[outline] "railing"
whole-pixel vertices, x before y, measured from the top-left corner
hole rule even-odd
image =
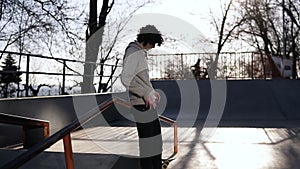
[[[207,76],[201,77],[200,74],[194,74],[192,67],[197,67],[202,70],[209,69],[213,61],[216,56],[216,53],[178,53],[170,54],[149,54],[149,68],[150,76],[154,79],[160,80],[167,79],[201,79],[210,78]],[[219,54],[217,73],[217,77],[235,80],[246,79],[268,79],[272,78],[272,73],[274,73],[269,59],[266,55],[261,56],[261,54],[256,52],[223,52]],[[298,58],[296,62],[297,67],[296,71],[300,72],[300,59]],[[298,73],[297,78],[299,78],[299,73]]]
[[[96,63],[92,62],[85,62],[77,60],[58,58],[39,55],[4,51],[0,51],[0,54],[11,55],[19,58],[18,62],[21,68],[17,71],[0,71],[0,73],[21,73],[25,74],[25,96],[29,96],[29,87],[30,75],[40,75],[55,76],[58,78],[61,85],[61,95],[66,93],[65,89],[67,80],[67,77],[80,78],[84,76],[82,72],[80,74],[77,68],[72,69],[75,63],[79,63],[82,67],[85,64],[94,64],[97,66],[106,68],[103,72],[108,73],[104,75],[90,75],[95,77],[95,83],[99,78],[98,91],[102,91],[101,86],[105,88],[103,81],[112,86],[118,77],[119,76],[113,75],[112,77],[110,73],[115,71],[115,74],[119,74],[121,66],[120,65]],[[154,80],[171,79],[175,80],[182,79],[197,79],[210,78],[207,76],[203,76],[200,74],[193,72],[192,67],[198,66],[200,70],[209,70],[209,67],[216,55],[215,53],[178,53],[176,54],[149,54],[149,64],[150,78]],[[228,52],[226,53],[221,53],[219,57],[217,73],[217,77],[229,79],[267,79],[272,78],[273,72],[267,57],[254,52]],[[34,60],[39,58],[44,60],[38,60],[39,62],[44,63],[43,68],[50,64],[51,60],[58,70],[56,71],[53,69],[45,71],[45,70],[32,71],[30,68]],[[300,72],[300,59],[298,58],[296,62],[297,71]],[[42,78],[47,80],[44,84],[49,83],[49,78]],[[83,80],[75,79],[78,83]],[[115,66],[119,69],[114,70]],[[298,73],[296,78],[300,77]],[[74,83],[74,79],[70,79]],[[199,58],[199,63],[197,62]]]
[[[161,121],[163,121],[172,125],[173,125],[174,138],[173,142],[174,140],[173,154],[168,157],[169,158],[171,158],[175,156],[178,152],[178,136],[177,127],[177,123],[173,120],[161,115],[159,117]]]
[[[10,55],[14,56],[18,58],[17,62],[20,66],[17,71],[0,71],[0,73],[20,73],[25,74],[25,96],[29,96],[30,75],[40,75],[55,76],[59,79],[61,86],[61,92],[62,94],[66,93],[65,90],[67,79],[67,77],[71,77],[76,78],[86,76],[92,76],[95,78],[99,78],[99,75],[83,75],[83,72],[77,70],[81,68],[72,68],[79,65],[82,66],[83,71],[83,64],[95,64],[97,68],[99,66],[103,66],[107,72],[113,72],[114,67],[121,67],[120,65],[91,62],[86,62],[78,60],[53,57],[46,56],[42,55],[26,53],[22,53],[6,51],[0,51],[0,55]],[[34,59],[39,63],[43,63],[43,68],[49,68],[46,66],[57,67],[50,70],[44,70],[40,68],[42,70],[36,71],[32,71],[31,66]],[[117,78],[117,76],[112,76],[110,73],[102,75],[102,79],[104,78],[108,78],[111,86],[115,80],[111,78]],[[40,79],[47,79],[47,81],[43,83],[48,84],[49,82],[49,78],[42,78]],[[74,66],[74,64],[78,64],[76,65]]]
[[[43,136],[43,138],[45,138],[49,137],[50,132],[49,131],[49,121],[42,120],[38,119],[25,117],[0,113],[0,123],[10,124],[15,125],[21,125],[23,128],[23,135],[22,133],[23,139],[23,146],[24,148],[28,148],[32,146],[41,140],[37,140],[35,139],[33,140],[28,137],[30,131],[34,130],[38,128],[42,128]]]
[[[73,121],[68,125],[52,135],[43,141],[35,145],[22,154],[18,156],[14,159],[8,162],[3,166],[0,169],[15,169],[21,166],[54,144],[59,140],[63,139],[64,148],[66,164],[66,169],[74,169],[74,163],[72,147],[71,140],[71,132],[83,125],[106,110],[108,108],[114,104],[118,104],[126,107],[130,109],[131,108],[131,104],[119,98],[110,98],[97,106],[97,107],[93,109],[81,116],[77,119]],[[174,152],[170,157],[176,156],[178,150],[177,127],[176,122],[166,117],[160,116],[160,119],[168,123],[173,124],[174,130]]]

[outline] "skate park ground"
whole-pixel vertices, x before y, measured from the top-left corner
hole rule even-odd
[[[178,129],[179,149],[175,160],[171,162],[168,168],[177,169],[258,169],[288,169],[299,168],[300,164],[300,106],[299,102],[300,90],[300,86],[299,81],[273,81],[227,82],[227,94],[226,105],[221,118],[217,126],[205,126],[208,115],[204,113],[209,106],[210,99],[202,99],[207,96],[200,95],[201,105],[196,119],[191,119],[192,115],[187,112],[184,115]],[[114,121],[110,127],[104,126],[93,126],[83,127],[83,129],[72,132],[72,142],[74,154],[75,168],[78,169],[92,168],[114,169],[129,168],[131,169],[138,168],[138,160],[132,157],[136,153],[137,141],[137,137],[134,125],[127,121]],[[64,158],[62,141],[59,141],[41,154],[21,167],[21,169],[38,168],[65,168],[65,163]],[[163,124],[164,156],[172,153],[173,139],[172,127]],[[6,161],[12,159],[26,150],[1,149],[0,154],[1,159],[0,166]],[[163,115],[173,119],[178,118],[176,104],[170,103]],[[170,88],[170,83],[159,87],[168,96],[168,92],[173,92]],[[206,84],[201,84],[203,88],[199,87],[200,93],[206,93]],[[1,133],[3,133],[5,125],[0,126]],[[190,124],[193,120],[193,126],[185,124]],[[175,99],[176,95],[171,97]],[[217,120],[212,118],[212,121]]]
[[[213,134],[208,140],[202,141],[199,136],[199,130],[196,128],[180,128],[179,134],[183,132],[191,137],[179,141],[179,151],[175,160],[169,164],[169,168],[176,169],[191,168],[210,169],[294,169],[298,168],[300,164],[300,146],[299,128],[252,128],[222,127],[216,129]],[[109,129],[99,127],[89,129],[88,131],[79,131],[72,133],[72,142],[74,154],[75,168],[81,169],[90,168],[116,169],[127,168],[138,168],[138,162],[135,158],[131,158],[124,154],[117,154],[121,151],[128,153],[137,146],[135,141],[131,144],[122,142],[128,140],[120,139],[130,132],[134,133],[135,127],[120,127]],[[63,143],[60,141],[52,146],[43,153],[21,167],[21,169],[40,168],[65,168],[65,164],[63,150]],[[10,150],[1,151],[1,161],[6,161],[17,155],[14,151]],[[169,148],[164,152],[166,156],[171,152],[170,148],[173,142],[169,138],[164,140],[165,147]],[[102,139],[90,139],[86,136],[86,132],[90,135],[95,134]],[[111,136],[111,130],[119,131],[118,135]],[[124,146],[120,151],[120,145]]]

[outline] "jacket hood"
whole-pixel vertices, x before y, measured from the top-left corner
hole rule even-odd
[[[128,46],[128,48],[134,48],[138,50],[143,50],[143,49],[137,41],[133,41],[135,42],[130,42]]]
[[[146,52],[140,45],[137,41],[133,41],[135,42],[130,42],[125,51],[125,57],[136,52],[140,51],[144,51],[146,54]]]

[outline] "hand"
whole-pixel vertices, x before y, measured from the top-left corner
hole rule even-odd
[[[150,106],[150,110],[151,108],[155,109],[156,107],[156,102],[160,102],[160,94],[154,90],[147,96],[147,97],[145,101],[146,101],[146,107]]]

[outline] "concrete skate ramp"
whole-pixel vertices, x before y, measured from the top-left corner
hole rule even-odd
[[[225,83],[221,83],[222,85],[226,84],[226,92],[225,105],[222,111],[216,113],[222,113],[222,115],[220,126],[268,127],[286,127],[299,126],[300,114],[300,106],[299,102],[300,94],[300,80],[289,80],[283,79],[281,80],[252,80],[230,81],[226,81]],[[167,104],[165,112],[165,115],[174,119],[178,118],[178,112],[181,110],[184,115],[179,117],[185,118],[188,120],[193,120],[191,118],[194,110],[186,109],[180,109],[181,97],[182,93],[180,87],[185,85],[181,83],[191,83],[187,81],[163,81],[161,82],[154,82],[154,86],[159,89],[162,90],[167,97]],[[207,119],[209,111],[212,109],[212,90],[218,91],[218,89],[213,88],[211,84],[216,82],[205,80],[197,81],[200,97],[197,121],[214,120],[213,117],[211,119]],[[194,89],[190,89],[191,93],[193,93]],[[219,92],[224,94],[224,91]],[[214,96],[214,99],[219,96]]]
[[[226,90],[225,105],[221,111],[216,113],[221,114],[221,120],[219,126],[263,127],[295,127],[300,126],[300,106],[299,102],[300,94],[300,80],[244,80],[242,81],[219,81],[226,85],[224,89]],[[105,100],[111,97],[111,93],[105,94],[68,95],[64,96],[35,97],[27,98],[5,99],[0,99],[0,112],[10,114],[18,115],[46,120],[50,121],[50,127],[51,133],[56,132],[78,117],[77,116],[88,111]],[[182,86],[192,82],[188,81],[157,81],[153,82],[154,87],[162,92],[163,98],[165,98],[165,109],[162,110],[163,115],[177,120],[179,111],[181,120],[194,121],[198,124],[204,123],[207,120],[215,120],[214,117],[207,119],[212,103],[212,87],[212,81],[208,80],[200,80],[195,82],[198,87],[198,93],[195,94],[200,97],[197,109],[190,109],[189,107],[181,108],[181,104],[183,101],[188,103],[191,100],[182,100]],[[110,122],[114,122],[120,120],[127,120],[120,114],[113,109],[105,112],[105,119]],[[8,133],[14,133],[18,128],[1,124],[0,131],[6,131],[13,130]],[[11,145],[12,140],[6,138],[15,136],[2,135],[8,132],[1,132],[1,142],[2,143],[8,140]],[[123,97],[127,96],[123,93],[114,93],[113,96]],[[194,89],[185,88],[184,91],[193,93]],[[193,117],[191,114],[197,114]],[[187,99],[194,99],[192,97]]]

